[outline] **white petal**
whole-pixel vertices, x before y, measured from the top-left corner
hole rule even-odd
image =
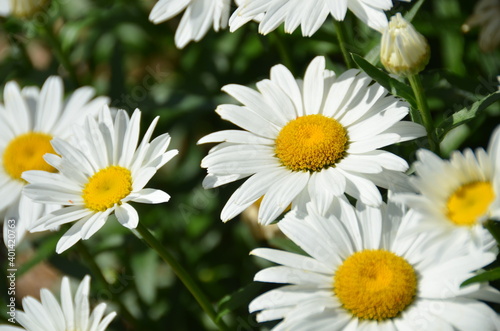
[[[153,189],[143,189],[139,191],[131,193],[129,196],[122,200],[123,202],[132,201],[141,203],[154,204],[164,203],[169,201],[170,197],[167,193],[161,190]]]
[[[133,229],[137,227],[139,221],[139,217],[137,211],[130,205],[126,203],[121,204],[123,205],[118,206],[115,210],[115,214],[119,222],[125,227],[130,228],[128,229]]]

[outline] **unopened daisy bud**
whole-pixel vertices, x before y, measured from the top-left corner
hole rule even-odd
[[[404,19],[399,12],[390,19],[388,27],[383,33],[381,41],[381,47],[380,60],[388,72],[402,76],[407,76],[416,74],[423,70],[429,61],[430,55],[430,49],[425,37],[416,30],[413,25]]]
[[[32,16],[43,8],[48,1],[49,0],[1,0],[0,4],[3,4],[0,10],[0,16],[5,16],[12,15],[17,17],[26,18]]]

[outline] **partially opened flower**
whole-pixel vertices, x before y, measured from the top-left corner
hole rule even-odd
[[[31,16],[41,10],[50,0],[0,0],[0,16],[6,16],[13,15],[19,17],[26,18]]]
[[[320,0],[313,1],[295,0],[242,0],[240,5],[232,15],[229,23],[231,31],[234,31],[243,25],[259,16],[260,23],[259,28],[259,33],[266,34],[274,30],[280,25],[284,23],[285,32],[292,33],[300,24],[303,36],[312,36],[322,25],[330,14],[336,21],[343,21],[349,8],[357,17],[369,26],[374,29],[382,32],[388,23],[387,18],[384,11],[392,8],[393,4],[390,0]]]
[[[71,293],[69,281],[68,277],[63,277],[61,288],[60,301],[47,289],[44,288],[40,290],[41,302],[30,296],[23,298],[22,302],[24,311],[16,311],[16,320],[23,328],[3,325],[0,326],[1,331],[19,330],[36,331],[44,331],[48,330],[55,331],[104,331],[117,314],[113,311],[105,316],[106,304],[101,302],[91,311],[89,303],[90,282],[90,278],[87,274],[83,279],[78,288],[74,297]]]
[[[392,17],[387,28],[384,30],[381,41],[380,54],[380,61],[389,72],[398,75],[405,76],[417,74],[423,70],[427,64],[430,58],[430,47],[425,37],[416,30],[411,23],[405,20],[399,12]]]
[[[180,13],[185,10],[185,12],[180,22],[175,35],[175,43],[178,48],[183,48],[191,41],[197,41],[202,40],[212,25],[215,32],[227,27],[231,0],[159,0],[152,10],[149,17],[150,21],[156,24],[169,20]]]
[[[120,223],[127,228],[136,228],[139,220],[137,212],[129,203],[136,202],[157,204],[168,201],[170,195],[160,190],[143,188],[159,169],[177,154],[177,150],[166,151],[171,137],[166,133],[149,142],[159,117],[152,122],[138,146],[141,112],[137,109],[130,118],[124,110],[119,110],[113,122],[109,108],[105,106],[101,112],[99,121],[89,117],[86,121],[84,128],[75,127],[78,143],[73,145],[59,139],[53,139],[52,144],[58,155],[50,154],[45,156],[46,161],[60,172],[56,174],[42,171],[31,171],[23,174],[23,178],[30,183],[24,190],[25,194],[40,203],[56,203],[66,206],[41,218],[30,231],[34,232],[77,221],[63,236],[59,241],[56,249],[59,254],[73,245],[81,239],[88,239],[104,225],[110,214],[114,213]]]
[[[456,151],[451,155],[450,160],[443,160],[431,152],[423,149],[417,152],[417,161],[414,166],[417,175],[410,178],[410,182],[418,193],[409,193],[397,194],[396,198],[416,210],[421,215],[419,230],[446,237],[450,239],[466,236],[475,244],[481,246],[497,245],[488,231],[483,228],[483,223],[489,219],[500,220],[500,125],[492,135],[487,151],[481,148],[477,149],[475,153],[467,148],[463,153]]]
[[[64,94],[63,83],[60,77],[53,76],[47,79],[40,91],[37,87],[26,87],[21,90],[16,82],[11,81],[6,84],[4,91],[4,105],[0,105],[0,154],[2,162],[0,168],[0,214],[4,222],[4,239],[7,243],[7,220],[16,220],[17,243],[21,240],[27,228],[40,217],[60,207],[56,205],[46,205],[35,203],[20,193],[27,182],[21,178],[24,172],[30,170],[41,170],[49,172],[57,172],[55,168],[46,163],[42,156],[46,153],[55,153],[49,141],[55,137],[64,140],[70,140],[72,133],[70,127],[75,123],[83,124],[86,115],[96,116],[101,106],[108,102],[108,98],[104,97],[93,98],[95,93],[91,87],[83,87],[76,90],[64,101]]]
[[[385,330],[389,331],[418,330],[499,330],[500,320],[495,311],[480,300],[500,302],[500,293],[486,283],[477,283],[460,288],[460,284],[474,275],[476,271],[495,260],[495,253],[480,250],[468,251],[462,246],[463,242],[435,242],[431,244],[424,240],[425,234],[416,234],[412,229],[415,222],[413,212],[407,212],[395,204],[374,208],[360,204],[355,209],[347,202],[340,200],[338,206],[325,216],[319,215],[309,203],[307,215],[292,209],[278,225],[285,234],[306,252],[308,256],[272,249],[262,248],[254,250],[252,254],[281,265],[267,268],[255,274],[255,281],[288,284],[263,294],[251,302],[249,308],[251,312],[259,311],[256,318],[259,322],[282,320],[273,330],[329,330]]]
[[[215,132],[201,139],[198,143],[223,142],[211,150],[200,164],[209,172],[202,185],[208,189],[244,178],[250,177],[231,197],[222,211],[221,217],[224,222],[233,218],[264,195],[259,211],[259,223],[270,224],[292,203],[292,208],[301,201],[312,200],[323,210],[327,208],[333,199],[346,193],[370,205],[381,205],[381,195],[376,185],[386,188],[399,189],[406,186],[406,176],[402,173],[409,167],[404,159],[379,148],[425,135],[425,129],[418,124],[400,120],[408,114],[409,109],[406,103],[388,94],[385,89],[358,70],[350,70],[336,78],[333,71],[325,70],[325,58],[317,57],[309,65],[303,81],[294,79],[291,73],[281,64],[272,68],[270,78],[256,83],[259,92],[241,85],[227,85],[222,89],[244,105],[221,104],[216,110],[219,115],[244,129]]]

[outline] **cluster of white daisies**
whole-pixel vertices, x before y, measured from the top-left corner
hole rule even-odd
[[[494,131],[487,149],[455,151],[447,161],[425,149],[418,150],[413,175],[407,176],[409,165],[404,159],[381,148],[423,137],[427,133],[421,125],[403,119],[409,114],[409,104],[397,98],[361,71],[353,69],[338,75],[327,69],[324,57],[316,57],[308,66],[303,79],[296,79],[286,67],[278,65],[271,69],[270,78],[256,83],[257,90],[242,85],[227,85],[222,89],[241,104],[222,104],[216,110],[219,115],[243,129],[214,132],[200,139],[199,143],[218,143],[201,162],[208,173],[203,183],[206,189],[246,179],[230,198],[220,214],[225,223],[261,199],[257,220],[264,226],[276,222],[283,233],[303,250],[304,254],[264,248],[255,249],[252,254],[278,264],[256,273],[255,281],[285,284],[258,297],[250,303],[250,312],[257,312],[258,322],[278,321],[273,330],[500,330],[500,319],[496,312],[482,301],[500,303],[500,293],[484,281],[460,286],[495,260],[498,252],[496,241],[483,225],[500,218],[500,126]],[[130,117],[124,110],[109,110],[107,97],[94,98],[93,88],[83,87],[64,98],[61,78],[51,76],[40,90],[34,87],[21,88],[14,82],[9,82],[4,89],[4,104],[0,106],[0,211],[4,220],[4,239],[9,246],[9,220],[16,220],[17,243],[25,233],[58,229],[63,224],[74,223],[59,241],[56,250],[60,253],[97,232],[112,214],[126,228],[136,228],[140,218],[130,202],[157,204],[168,201],[170,195],[160,190],[144,187],[157,171],[177,154],[176,150],[167,151],[171,138],[166,133],[152,139],[157,117],[142,136],[139,131],[141,112],[136,109]],[[183,48],[189,41],[201,39],[213,23],[215,31],[229,24],[232,30],[252,20],[258,20],[261,33],[268,33],[283,23],[288,33],[300,26],[304,36],[313,35],[329,14],[342,21],[348,8],[371,27],[381,31],[388,25],[385,12],[393,6],[389,0],[241,0],[234,14],[229,19],[230,0],[160,0],[151,13],[151,20],[158,23],[185,11],[176,35],[176,44]],[[68,279],[63,279],[60,304],[48,290],[41,291],[41,303],[29,297],[22,301],[25,312],[17,312],[17,320],[26,330],[104,330],[114,317],[114,312],[104,317],[105,305],[98,305],[91,314],[88,299],[90,278],[85,277],[72,301]],[[0,326],[0,330],[19,330],[15,327]]]

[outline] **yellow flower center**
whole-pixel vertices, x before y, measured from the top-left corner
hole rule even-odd
[[[296,118],[285,125],[281,130],[276,140],[275,154],[280,160],[282,164],[292,171],[320,171],[325,168],[332,166],[344,157],[348,141],[347,132],[343,126],[334,119],[318,114],[314,114]]]
[[[378,320],[379,321],[396,317],[401,312],[412,303],[417,291],[417,277],[414,268],[404,259],[391,252],[383,250],[365,250],[355,253],[345,260],[338,269],[334,277],[334,291],[344,308],[360,319]]]
[[[109,167],[102,169],[93,175],[85,186],[83,192],[82,196],[84,200],[86,208],[87,208],[96,212],[104,211],[112,207],[116,204],[120,204],[122,199],[128,196],[132,190],[132,179],[130,171],[128,169],[118,166],[109,166]]]
[[[490,182],[474,182],[462,186],[455,191],[448,200],[447,205],[447,216],[450,221],[460,226],[471,226],[477,223],[478,218],[486,213],[490,205],[495,198],[495,193]]]
[[[24,171],[33,170],[41,170],[49,172],[57,172],[57,170],[44,161],[43,154],[50,153],[56,154],[50,142],[52,140],[52,136],[44,133],[30,132],[31,133],[22,134],[11,140],[5,149],[3,155],[3,166],[7,174],[14,179],[23,181],[21,176]]]

